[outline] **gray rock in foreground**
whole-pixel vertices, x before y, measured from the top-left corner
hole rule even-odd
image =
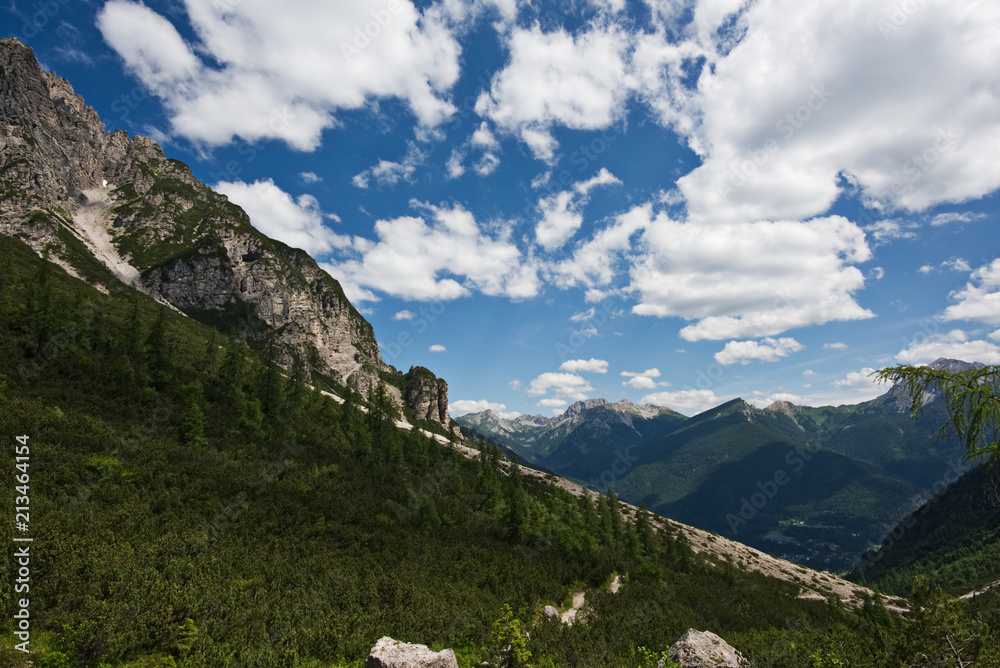
[[[679,663],[685,668],[740,668],[746,664],[744,659],[736,650],[717,635],[709,631],[701,632],[690,628],[679,640],[669,648],[669,660]]]
[[[366,668],[458,668],[457,660],[453,651],[449,649],[438,652],[431,651],[426,645],[405,643],[386,636],[381,638],[371,650],[366,662]]]

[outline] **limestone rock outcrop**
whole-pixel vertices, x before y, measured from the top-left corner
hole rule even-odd
[[[430,371],[424,367],[414,366],[404,376],[404,398],[407,406],[413,410],[417,419],[434,421],[443,424],[448,424],[448,384],[442,379],[438,378]]]
[[[434,652],[424,645],[407,643],[395,640],[387,636],[383,636],[372,649],[366,661],[366,668],[458,668],[457,660],[454,653],[451,649],[446,649],[439,652]]]
[[[244,211],[194,177],[185,163],[167,158],[155,140],[118,131],[107,132],[97,113],[62,78],[41,69],[31,49],[14,38],[0,39],[0,233],[17,237],[70,272],[105,290],[120,279],[195,318],[251,340],[275,340],[279,362],[288,367],[296,357],[312,369],[367,395],[380,380],[389,379],[388,393],[402,403],[405,385],[401,374],[382,360],[372,327],[350,303],[338,282],[321,269],[307,253],[272,239],[255,229]],[[435,383],[414,388],[414,408],[422,417],[448,425],[446,382],[435,378]],[[88,230],[80,230],[79,213],[87,209]],[[109,270],[105,276],[93,262],[96,256]],[[94,252],[94,237],[98,237],[103,252]]]
[[[739,652],[714,633],[707,631],[701,632],[690,628],[681,638],[670,647],[668,655],[670,660],[680,664],[685,668],[741,668],[747,664]]]

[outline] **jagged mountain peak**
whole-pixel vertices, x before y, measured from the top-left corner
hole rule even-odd
[[[678,412],[668,407],[649,403],[645,404],[637,404],[626,399],[623,399],[619,401],[608,405],[608,408],[619,412],[646,418],[652,418],[661,415],[667,414],[680,415]]]
[[[14,38],[0,39],[0,172],[3,176],[0,203],[0,234],[16,237],[75,276],[105,291],[123,282],[190,316],[253,341],[273,340],[279,363],[290,367],[296,358],[307,361],[312,370],[366,395],[383,380],[395,401],[417,413],[413,417],[447,423],[447,385],[428,371],[412,371],[409,379],[382,360],[372,327],[347,299],[341,286],[307,254],[256,231],[245,211],[194,177],[185,163],[167,158],[155,140],[118,131],[108,132],[97,114],[64,78],[43,71],[31,49]]]
[[[771,412],[780,412],[792,416],[802,408],[802,407],[787,401],[782,400],[778,400],[765,407],[763,410]]]
[[[595,399],[589,399],[575,402],[568,407],[560,417],[565,418],[572,418],[588,410],[599,407],[608,405],[607,399],[597,398]]]
[[[982,368],[986,365],[978,362],[968,362],[961,360],[941,357],[928,365],[931,369],[948,371],[952,373]]]
[[[541,415],[533,415],[523,414],[514,418],[513,422],[520,425],[531,426],[543,426],[548,424],[549,419]]]
[[[891,386],[885,394],[861,405],[863,410],[876,410],[883,409],[903,414],[911,412],[912,397],[909,389],[904,385],[898,383]],[[967,362],[962,360],[940,357],[927,366],[931,369],[945,371],[952,373],[983,368],[984,364],[977,362]],[[940,397],[940,391],[932,384],[922,397],[922,402],[925,406]]]

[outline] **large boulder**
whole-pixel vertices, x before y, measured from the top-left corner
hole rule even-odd
[[[679,640],[670,647],[669,652],[670,660],[680,664],[685,668],[740,668],[747,665],[744,658],[736,650],[717,635],[709,631],[701,632],[690,628]]]
[[[429,649],[426,645],[405,643],[386,636],[381,638],[371,650],[366,662],[366,668],[458,668],[457,660],[454,653],[450,648],[437,653]]]

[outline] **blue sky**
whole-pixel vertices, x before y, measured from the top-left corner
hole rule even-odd
[[[763,406],[778,398],[809,405],[853,403],[884,392],[867,377],[872,369],[898,362],[927,363],[940,356],[1000,364],[1000,268],[997,227],[1000,168],[1000,5],[976,0],[572,0],[526,3],[517,0],[359,1],[169,0],[90,2],[8,0],[2,11],[4,33],[32,46],[44,67],[68,78],[109,127],[152,136],[203,180],[243,206],[261,231],[308,251],[338,280],[375,328],[386,360],[402,370],[423,364],[449,382],[452,415],[490,407],[504,413],[560,413],[571,401],[599,397],[657,403],[691,414],[738,396]]]

